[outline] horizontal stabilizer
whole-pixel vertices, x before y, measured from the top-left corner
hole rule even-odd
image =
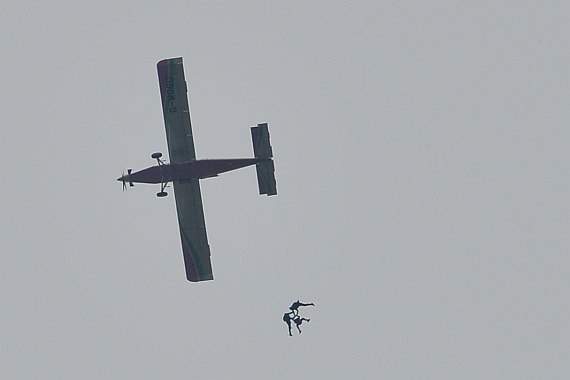
[[[276,183],[274,172],[274,163],[272,159],[273,155],[270,143],[270,139],[267,122],[263,124],[258,124],[257,127],[251,127],[252,138],[254,153],[256,158],[261,158],[266,160],[256,164],[256,168],[259,190],[260,195],[266,194],[268,196],[277,194]]]
[[[270,138],[268,128],[268,123],[258,124],[257,127],[251,127],[252,138],[253,144],[254,153],[256,158],[272,158],[273,156],[272,149],[270,143]]]

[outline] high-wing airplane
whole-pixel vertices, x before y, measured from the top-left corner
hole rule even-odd
[[[157,197],[166,197],[165,189],[169,182],[173,185],[187,279],[193,282],[213,280],[210,253],[207,237],[199,181],[200,179],[214,177],[225,172],[252,165],[256,166],[258,185],[260,195],[265,194],[269,196],[277,194],[272,150],[269,137],[268,125],[264,123],[251,128],[254,158],[220,159],[196,159],[191,127],[186,84],[184,74],[182,57],[159,61],[157,67],[170,163],[161,160],[162,153],[154,153],[150,156],[157,161],[157,165],[135,172],[130,169],[117,180],[123,182],[123,189],[136,183],[146,183],[161,184]]]

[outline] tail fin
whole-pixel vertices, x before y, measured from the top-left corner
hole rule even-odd
[[[274,164],[272,159],[273,155],[270,143],[270,139],[267,122],[251,128],[253,146],[255,157],[257,158],[268,159],[256,164],[257,176],[260,196],[261,195],[265,194],[269,196],[277,194],[276,182],[274,174]]]

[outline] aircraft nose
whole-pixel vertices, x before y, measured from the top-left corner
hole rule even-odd
[[[126,174],[122,175],[121,177],[117,178],[117,181],[126,182],[130,182],[130,176]]]

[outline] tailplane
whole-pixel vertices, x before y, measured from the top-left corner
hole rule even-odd
[[[260,195],[265,194],[269,196],[277,194],[276,182],[274,172],[274,163],[272,159],[273,155],[270,143],[270,139],[267,122],[251,128],[253,146],[255,157],[258,158],[267,159],[264,161],[256,164],[256,168],[259,190]]]

